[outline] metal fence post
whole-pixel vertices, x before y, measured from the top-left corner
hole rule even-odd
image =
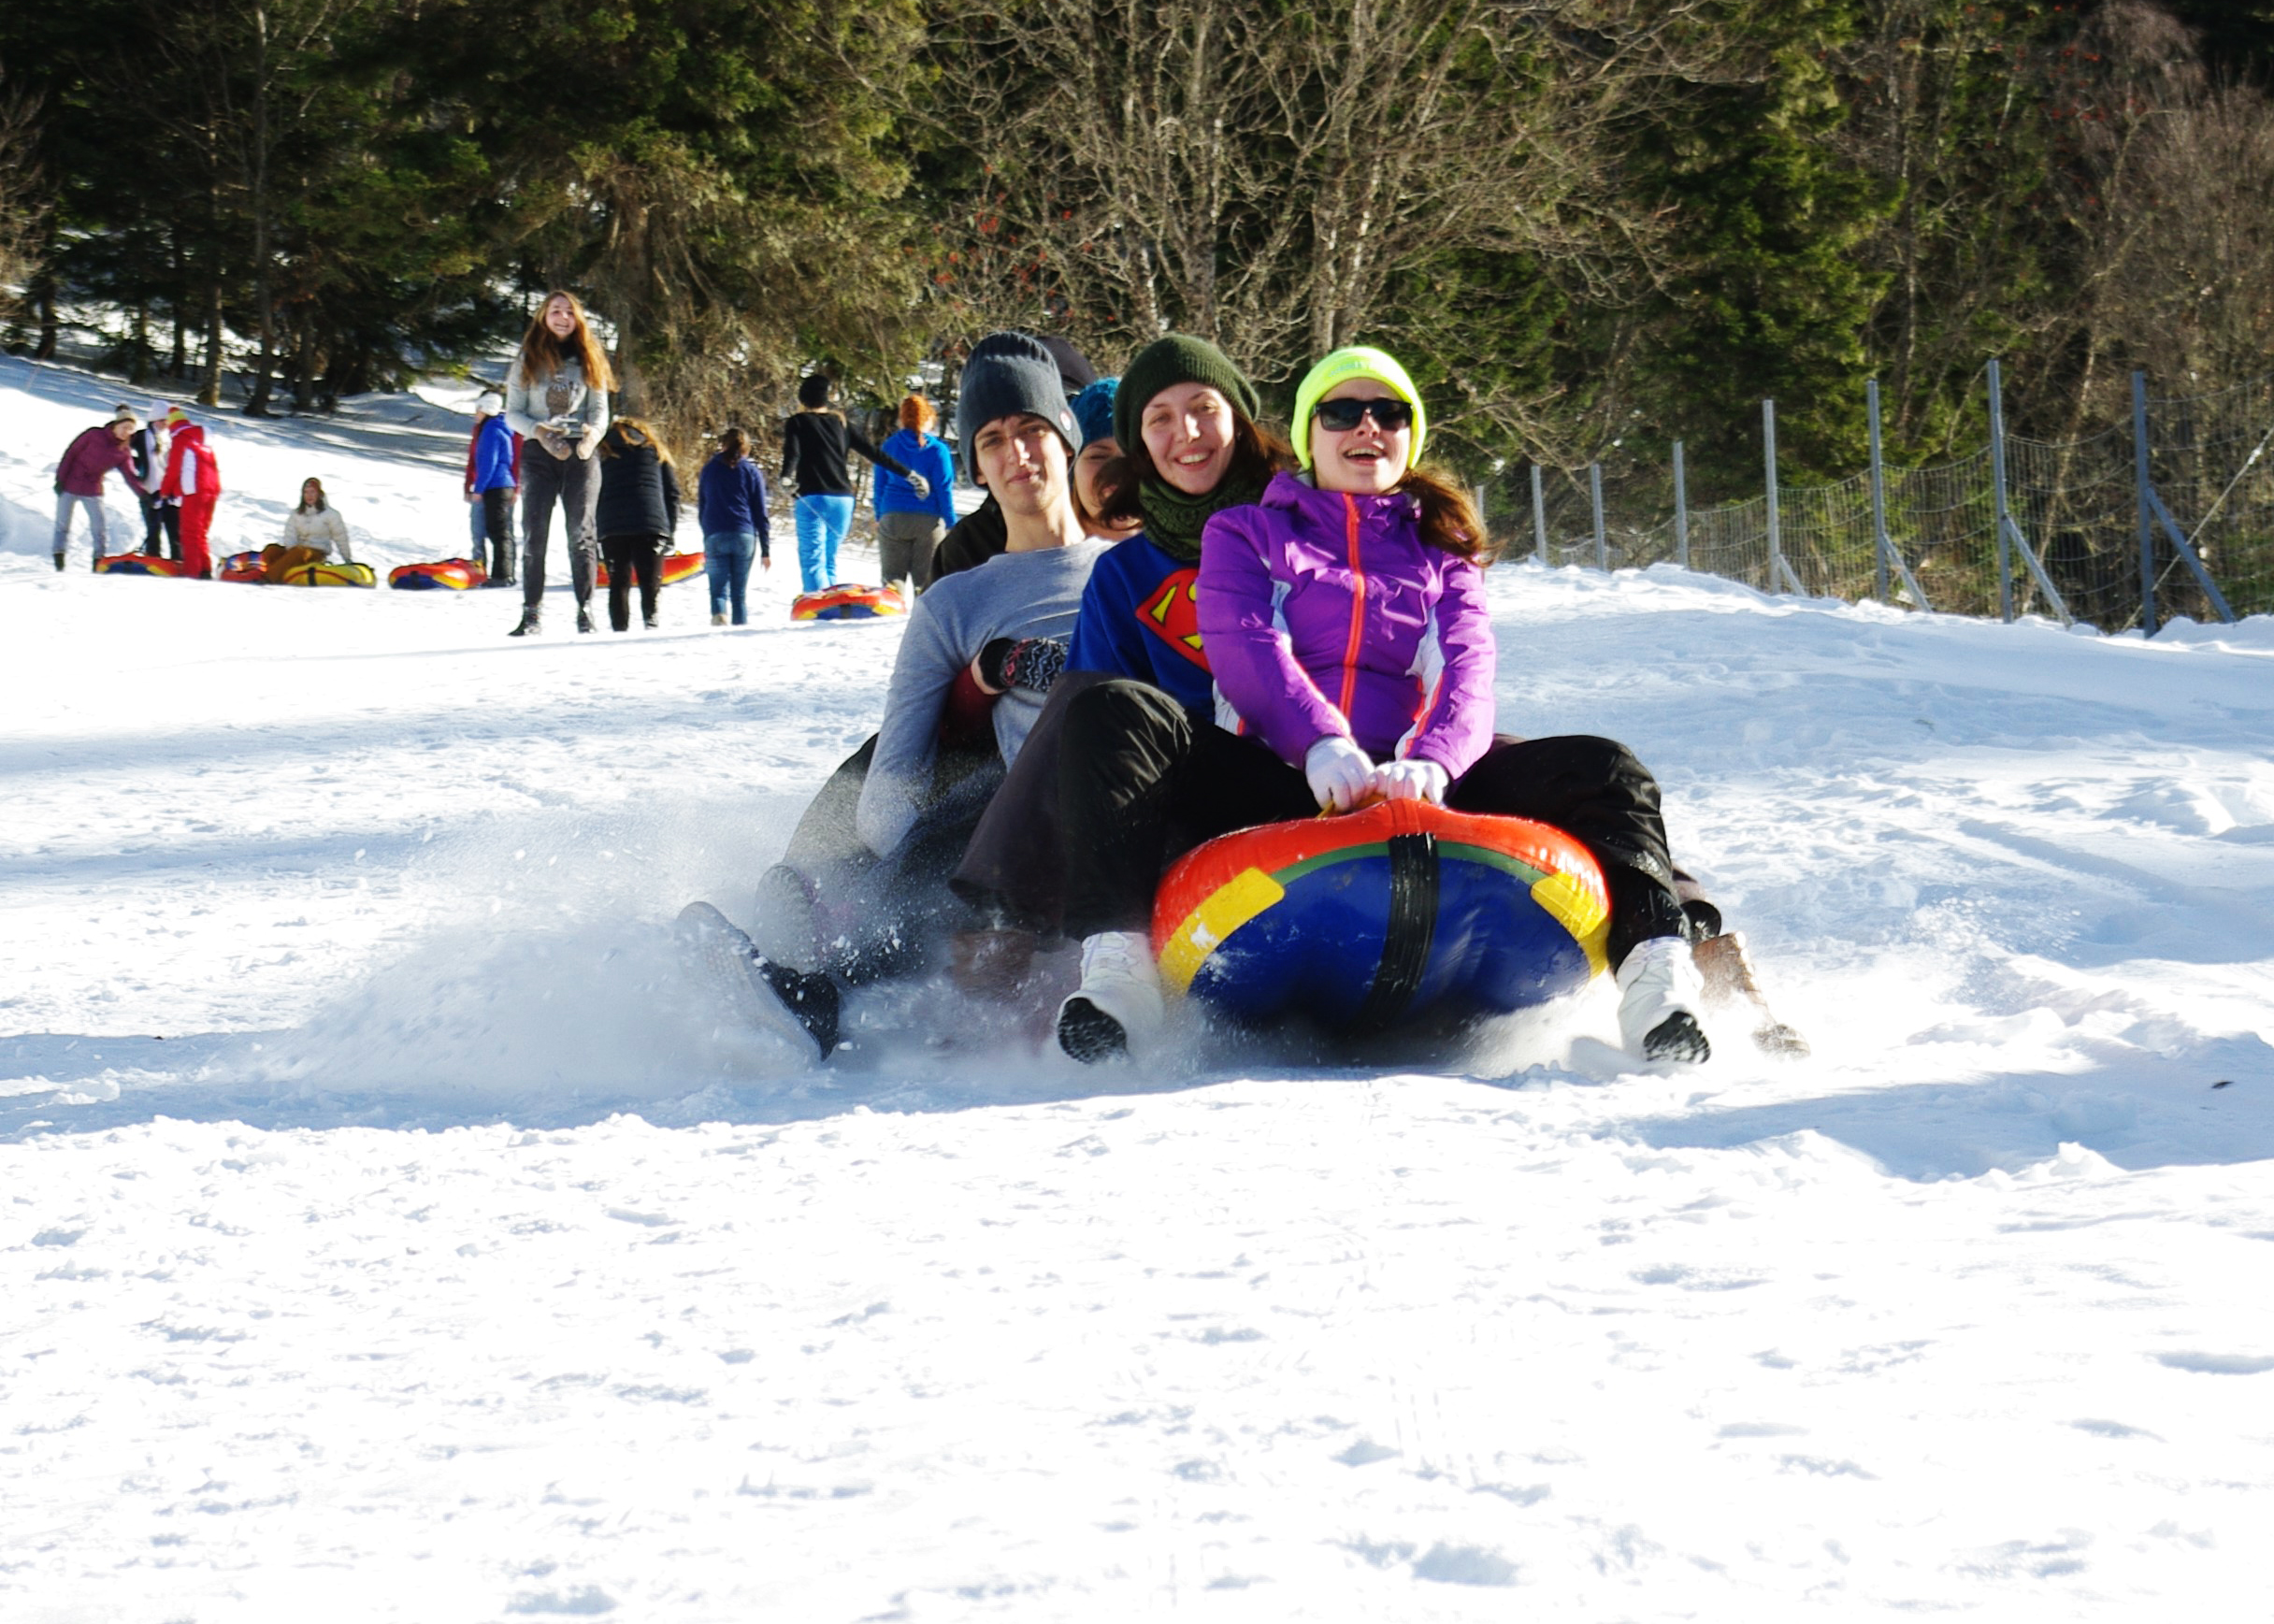
[[[2008,518],[2000,366],[1993,357],[1988,363],[1988,395],[1992,448],[1995,536],[2001,619],[2008,624],[2014,620],[2011,576],[2007,536]]]
[[[1545,516],[1543,481],[1541,467],[1536,463],[1531,466],[1530,478],[1535,544],[1535,555],[1538,562],[1545,567],[1549,561],[1548,535]]]
[[[1866,381],[1869,465],[1869,483],[1876,558],[1875,596],[1884,603],[1890,596],[1888,556],[1890,542],[1886,526],[1879,394],[1876,378]]]
[[[1775,403],[1773,399],[1763,399],[1763,404],[1768,561],[1768,590],[1774,594],[1782,592],[1782,564],[1779,502],[1777,458]]]
[[[2145,372],[2136,368],[2132,375],[2132,395],[2140,582],[2140,620],[2144,635],[2152,637],[2158,630],[2155,599],[2154,539],[2150,496],[2152,487]]]
[[[1676,509],[1675,521],[1677,564],[1686,570],[1691,567],[1687,501],[1684,441],[1677,439],[1673,442],[1673,468]]]
[[[1589,468],[1592,526],[1598,569],[1607,572],[1609,568],[1605,523],[1600,464],[1591,462]]]

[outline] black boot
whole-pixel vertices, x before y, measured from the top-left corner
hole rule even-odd
[[[591,613],[588,602],[580,602],[577,612],[576,630],[580,633],[591,633],[597,629]]]
[[[516,638],[541,634],[541,610],[536,606],[529,606],[525,609],[519,624],[507,635]]]
[[[56,551],[52,555],[54,569],[58,572],[63,572],[66,565],[66,553],[61,551]]]

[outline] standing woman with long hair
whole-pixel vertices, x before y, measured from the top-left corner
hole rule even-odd
[[[919,498],[930,496],[930,481],[896,457],[871,444],[831,406],[833,381],[823,373],[813,373],[801,380],[797,392],[800,409],[784,421],[782,478],[798,491],[794,510],[803,591],[813,592],[836,582],[836,553],[850,525],[854,497],[845,465],[848,449],[899,476]]]
[[[548,534],[555,503],[563,509],[563,530],[568,546],[580,633],[595,629],[588,607],[594,584],[595,510],[600,482],[590,459],[611,423],[608,395],[616,383],[612,367],[589,327],[583,307],[572,293],[552,292],[525,335],[520,352],[506,380],[505,416],[511,430],[537,442],[540,451],[523,459],[524,612],[511,637],[540,632]]]
[[[645,629],[657,629],[661,558],[677,528],[682,495],[674,463],[667,445],[648,423],[628,415],[615,420],[599,444],[597,459],[600,472],[596,525],[610,574],[609,611],[612,628],[620,633],[629,629],[629,590],[636,576]]]

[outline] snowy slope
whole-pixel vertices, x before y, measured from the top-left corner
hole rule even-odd
[[[667,924],[697,895],[734,912],[826,771],[872,727],[897,626],[791,626],[778,567],[746,631],[712,631],[696,585],[666,592],[663,633],[508,643],[509,595],[313,592],[96,578],[47,566],[51,461],[116,386],[0,363],[0,1617],[33,1619],[1115,1617],[1175,1608],[1223,1618],[1770,1617],[1938,1609],[1989,1617],[2263,1617],[2274,1594],[2255,1550],[2274,1487],[2274,1055],[2265,1040],[2274,912],[2274,627],[2176,628],[2152,642],[1773,599],[1706,577],[1495,570],[1503,728],[1618,735],[1661,772],[1677,851],[1742,927],[1814,1059],[1775,1064],[1722,1028],[1712,1065],[1680,1078],[1621,1074],[1600,1002],[1421,1068],[1317,1067],[1192,1049],[1154,1075],[1089,1073],[1015,1047],[927,1054],[879,1031],[852,1062],[815,1072],[719,1035],[679,992]],[[358,402],[345,424],[214,424],[227,481],[215,551],[267,540],[301,475],[318,473],[381,565],[454,551],[465,415],[441,397]]]

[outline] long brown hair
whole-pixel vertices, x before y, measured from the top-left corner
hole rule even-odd
[[[742,460],[748,453],[748,440],[744,431],[740,426],[729,426],[716,437],[717,453],[730,464]]]
[[[617,382],[607,357],[593,336],[583,306],[574,294],[566,290],[554,290],[540,302],[522,341],[516,367],[524,387],[533,386],[555,374],[570,357],[580,364],[589,388],[604,393],[614,390]],[[555,298],[567,298],[575,322],[575,329],[566,343],[555,338],[545,323],[545,312]]]
[[[1138,494],[1143,481],[1164,482],[1141,438],[1135,446],[1123,446],[1120,455],[1100,470],[1099,481],[1103,510],[1097,516],[1102,523],[1116,526],[1144,524],[1144,518]],[[1250,420],[1227,397],[1234,421],[1232,455],[1218,484],[1241,475],[1255,482],[1267,481],[1274,473],[1292,470],[1299,466],[1293,448],[1274,431]]]
[[[1419,536],[1424,544],[1461,557],[1482,569],[1498,557],[1499,544],[1490,539],[1469,495],[1450,481],[1431,469],[1417,466],[1409,467],[1394,488],[1412,496],[1419,509]]]
[[[619,415],[612,420],[611,429],[598,447],[599,454],[605,457],[613,457],[617,441],[632,449],[645,444],[653,448],[660,464],[672,464],[674,460],[668,446],[651,424],[643,419]]]

